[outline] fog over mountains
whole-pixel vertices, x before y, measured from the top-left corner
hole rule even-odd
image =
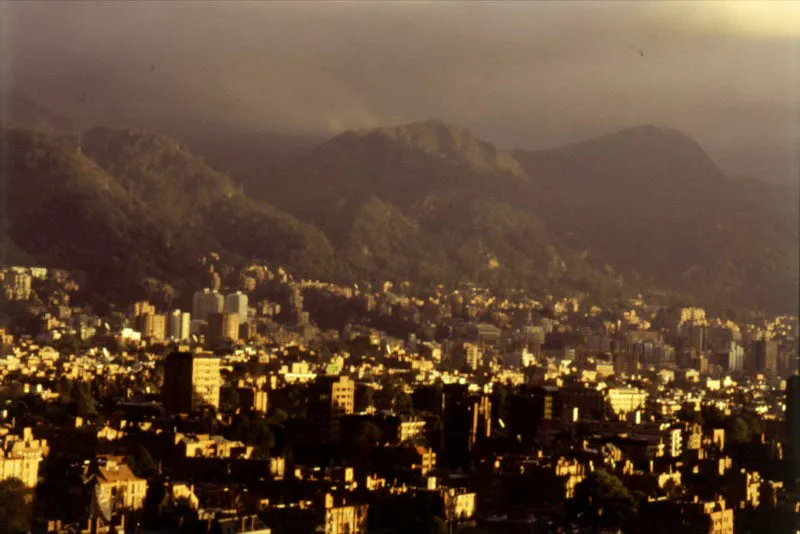
[[[639,126],[552,150],[502,150],[462,128],[434,120],[391,127],[349,131],[325,141],[197,127],[173,137],[147,131],[99,127],[78,133],[69,120],[23,98],[4,117],[2,164],[7,208],[1,249],[7,261],[28,261],[88,271],[98,290],[128,294],[147,276],[181,286],[197,280],[197,257],[214,250],[234,261],[256,258],[289,265],[300,274],[330,280],[407,279],[420,283],[473,281],[501,289],[589,293],[607,299],[638,290],[711,306],[791,311],[798,305],[798,209],[796,189],[725,175],[697,143],[683,133],[655,126]]]
[[[145,128],[168,134],[197,127],[199,118],[215,129],[223,125],[246,132],[270,131],[326,138],[349,130],[410,123],[435,118],[462,126],[502,148],[554,148],[639,124],[667,125],[691,134],[728,174],[740,173],[774,183],[797,183],[800,139],[800,25],[800,3],[764,0],[752,2],[478,2],[364,3],[250,2],[144,3],[0,2],[0,31],[3,35],[0,96],[17,91],[49,109],[69,116],[81,130],[96,126]]]

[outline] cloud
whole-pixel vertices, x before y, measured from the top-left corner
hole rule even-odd
[[[696,3],[688,10],[666,3],[660,4],[661,17],[667,24],[674,27],[680,24],[688,30],[706,34],[727,34],[740,38],[786,37],[791,38],[800,37],[800,3],[796,0],[750,0],[731,2],[710,2]]]
[[[709,146],[769,145],[789,158],[796,147],[797,117],[800,26],[788,23],[800,3],[787,2],[598,2],[462,2],[337,2],[333,3],[229,2],[8,3],[3,5],[5,57],[10,65],[5,81],[43,101],[95,121],[194,117],[225,121],[244,128],[300,132],[327,132],[435,117],[460,124],[504,146],[550,146],[637,123],[659,123],[685,130]],[[76,110],[73,94],[85,90],[90,100]]]

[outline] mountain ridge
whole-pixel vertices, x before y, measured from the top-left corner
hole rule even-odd
[[[438,119],[413,122],[394,126],[357,130],[345,133],[332,139],[327,143],[335,143],[337,138],[343,136],[354,135],[362,139],[374,136],[385,136],[411,150],[420,150],[430,156],[443,159],[458,164],[465,164],[473,169],[488,172],[503,171],[522,176],[524,172],[516,161],[505,152],[498,150],[494,144],[481,139],[465,128],[447,123]]]
[[[252,175],[225,174],[214,169],[180,140],[140,130],[96,128],[83,133],[78,147],[74,137],[29,133],[12,135],[30,139],[24,151],[4,154],[21,177],[40,184],[56,179],[64,199],[54,196],[37,197],[33,189],[18,198],[4,239],[35,258],[60,259],[81,268],[95,264],[99,276],[180,278],[181,271],[195,275],[190,259],[207,250],[221,250],[233,259],[259,258],[288,265],[304,276],[345,280],[401,278],[427,283],[472,281],[494,287],[585,293],[616,298],[625,292],[656,291],[699,302],[787,310],[796,307],[797,263],[790,252],[798,247],[797,230],[791,226],[798,214],[780,193],[746,180],[728,178],[694,140],[681,132],[648,124],[551,150],[506,152],[459,127],[436,120],[344,133],[313,147],[281,151],[276,163],[269,151],[261,156],[254,144],[247,160],[230,166],[253,171]],[[27,221],[31,214],[58,213],[73,226],[69,233]],[[96,229],[104,241],[102,252],[82,238]],[[226,149],[215,153],[215,166],[225,167]],[[69,202],[87,209],[75,213]]]
[[[196,284],[201,275],[196,259],[209,252],[219,252],[231,259],[257,257],[270,261],[295,264],[299,273],[311,276],[336,276],[338,268],[331,245],[320,231],[267,204],[255,202],[243,195],[230,179],[206,166],[202,161],[165,136],[121,130],[94,129],[81,138],[80,146],[74,138],[19,130],[2,131],[8,148],[2,156],[9,173],[6,235],[14,243],[46,265],[87,271],[100,290],[122,293],[142,279],[148,277]]]

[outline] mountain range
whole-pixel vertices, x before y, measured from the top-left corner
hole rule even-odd
[[[798,190],[725,175],[690,137],[667,128],[640,126],[550,151],[501,150],[464,129],[435,120],[361,131],[350,131],[325,141],[209,129],[179,133],[177,138],[141,130],[94,128],[79,134],[66,132],[64,120],[26,102],[24,112],[4,121],[2,158],[6,212],[0,232],[0,252],[7,262],[32,262],[87,271],[97,291],[125,294],[147,276],[187,288],[201,276],[197,258],[212,250],[235,262],[257,258],[288,265],[300,275],[341,281],[407,279],[421,283],[470,281],[502,289],[587,293],[601,299],[641,291],[669,300],[781,312],[796,312],[798,288]]]

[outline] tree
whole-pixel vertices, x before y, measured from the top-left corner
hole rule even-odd
[[[0,481],[0,534],[8,534],[26,532],[30,529],[32,514],[30,494],[28,489],[20,479],[13,478]]]
[[[267,417],[266,422],[271,425],[281,425],[286,422],[289,418],[288,414],[283,410],[276,408],[271,415]]]
[[[437,516],[433,516],[426,523],[424,531],[428,534],[448,534],[448,527],[446,522],[442,518]]]
[[[438,453],[444,450],[444,424],[442,420],[439,416],[433,416],[432,420],[428,426],[427,437],[429,443],[432,449]]]
[[[730,437],[731,442],[739,444],[748,442],[750,437],[749,429],[746,423],[742,418],[737,416],[737,417],[732,418],[729,425]]]
[[[360,432],[356,439],[356,443],[369,444],[377,444],[381,442],[382,437],[382,433],[379,427],[373,423],[368,421],[361,425]]]
[[[686,493],[686,487],[683,485],[678,483],[673,479],[668,479],[663,488],[665,494],[670,498],[676,498],[681,496]]]
[[[91,417],[97,413],[96,402],[88,384],[83,382],[80,382],[73,385],[71,396],[76,405],[76,415],[83,418],[87,418]]]
[[[414,411],[413,402],[410,395],[401,390],[395,394],[392,400],[392,408],[395,413],[399,415],[413,415]]]
[[[696,423],[703,427],[705,426],[705,421],[701,412],[693,409],[685,405],[678,411],[677,416],[680,420],[690,423]]]
[[[157,464],[148,450],[139,444],[134,454],[128,457],[128,463],[136,475],[143,477],[150,477],[157,473]]]
[[[254,452],[260,456],[268,456],[271,449],[275,443],[274,436],[270,427],[266,420],[260,419],[251,419],[243,415],[234,418],[231,433],[232,438],[254,447]]]
[[[369,409],[373,407],[375,402],[374,397],[374,392],[372,387],[367,386],[363,386],[356,391],[357,401],[358,406],[363,410]]]
[[[705,423],[704,428],[718,428],[724,426],[725,421],[725,417],[721,410],[713,406],[708,405],[704,405],[701,409],[702,416]]]
[[[570,504],[573,514],[583,524],[596,530],[607,529],[621,529],[627,532],[636,515],[638,506],[636,498],[622,482],[619,478],[601,469],[597,469],[576,486],[574,498]]]
[[[764,423],[762,418],[755,414],[750,412],[742,412],[741,417],[747,426],[749,437],[749,441],[759,437],[764,431]]]
[[[256,454],[263,457],[269,456],[271,450],[275,444],[275,440],[274,435],[270,427],[265,423],[260,422],[257,427],[253,444]]]
[[[220,406],[227,410],[234,411],[238,406],[240,401],[238,392],[234,388],[230,387],[225,387],[220,389],[220,401],[219,399]]]
[[[150,375],[147,386],[148,385],[152,386],[154,392],[160,391],[163,386],[164,378],[164,366],[163,362],[159,362],[154,368]]]

